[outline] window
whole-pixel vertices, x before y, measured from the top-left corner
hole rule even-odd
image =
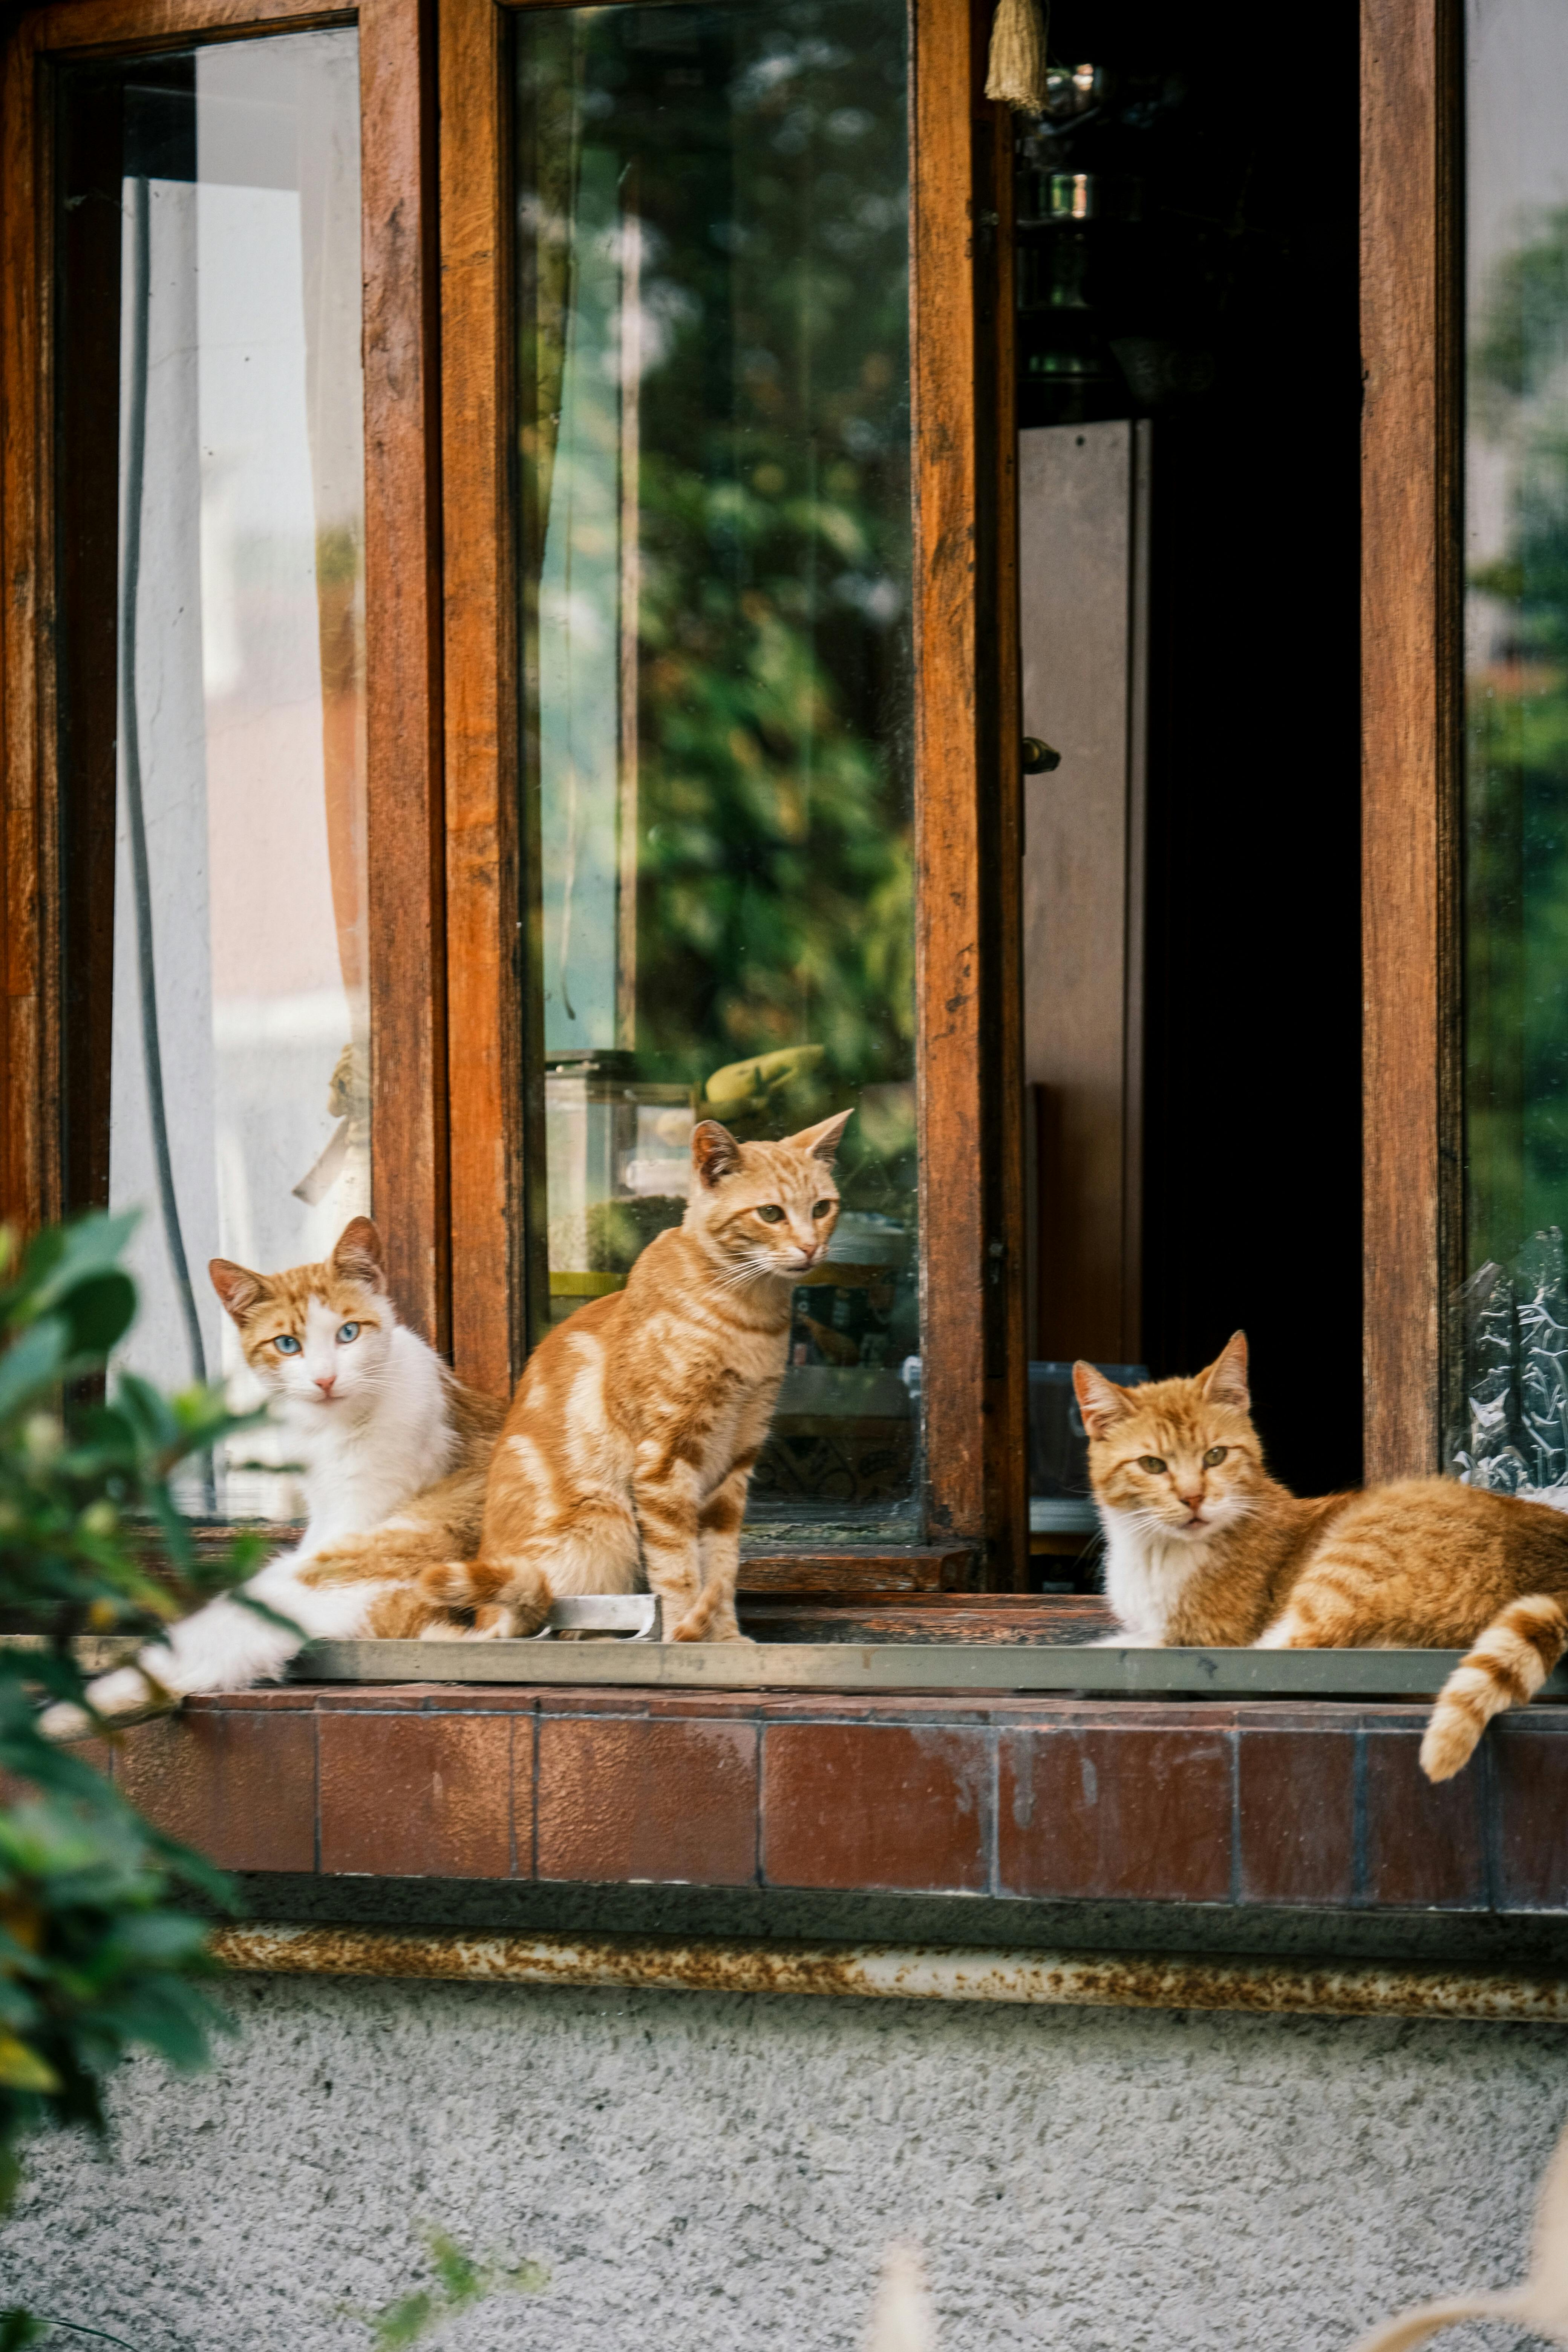
[[[1568,89],[1568,28],[1555,14],[1510,0],[1472,0],[1467,13],[1466,149],[1465,735],[1462,833],[1465,1160],[1463,1401],[1457,1448],[1470,1476],[1501,1488],[1560,1486],[1568,1475],[1568,1284],[1562,1232],[1568,1216],[1568,944],[1563,927],[1568,890],[1568,584],[1564,572],[1563,351],[1568,315],[1562,263],[1568,229],[1568,159],[1561,127]]]
[[[513,19],[519,351],[517,401],[526,1065],[544,1179],[526,1192],[542,1279],[531,1290],[531,1338],[619,1286],[646,1242],[683,1216],[693,1120],[713,1116],[742,1137],[784,1134],[853,1106],[838,1172],[844,1206],[823,1274],[795,1296],[789,1371],[751,1496],[752,1526],[912,1534],[919,1358],[913,871],[907,31],[901,0],[849,0],[825,30],[786,5],[522,11]]]
[[[144,1302],[134,1342],[136,1364],[174,1387],[236,1367],[233,1332],[205,1275],[213,1254],[267,1267],[317,1257],[371,1196],[365,854],[364,544],[357,37],[344,27],[67,68],[58,81],[56,464],[62,607],[59,671],[67,1195],[151,1209],[132,1249]]]
[[[799,1293],[785,1396],[755,1493],[759,1541],[995,1546],[994,1574],[1021,1574],[1023,1412],[1016,1103],[996,1081],[1017,1034],[1006,979],[1017,939],[1010,633],[994,624],[1007,531],[1005,425],[981,394],[1005,383],[999,244],[967,238],[974,185],[1006,177],[1005,126],[973,115],[968,12],[861,0],[824,22],[796,0],[576,11],[447,0],[435,26],[396,0],[326,28],[280,4],[247,24],[184,0],[153,27],[131,0],[84,0],[24,17],[10,40],[6,396],[15,427],[4,530],[26,625],[7,635],[12,909],[6,1068],[26,1118],[6,1139],[5,1203],[26,1218],[139,1198],[148,1316],[137,1347],[163,1378],[217,1369],[226,1340],[205,1261],[297,1262],[367,1204],[386,1230],[399,1301],[471,1381],[501,1391],[550,1326],[624,1276],[637,1246],[675,1216],[693,1118],[779,1134],[854,1104],[831,1277]],[[220,1510],[281,1507],[241,1480],[209,1498]]]

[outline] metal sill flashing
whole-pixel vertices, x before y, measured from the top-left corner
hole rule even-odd
[[[958,1643],[919,1644],[669,1643],[609,1639],[571,1643],[533,1641],[330,1641],[308,1645],[292,1669],[294,1680],[621,1686],[693,1690],[814,1690],[890,1694],[917,1691],[1043,1693],[1112,1697],[1424,1699],[1435,1696],[1464,1654],[1457,1650],[1210,1650]],[[1540,1700],[1568,1701],[1568,1674],[1560,1669],[1541,1687]]]
[[[212,1952],[230,1970],[269,1974],[500,1983],[536,1986],[809,1995],[1032,2005],[1338,2016],[1416,2018],[1558,2025],[1568,2023],[1568,1978],[1380,1965],[1306,1965],[1263,1958],[1136,1955],[962,1948],[698,1941],[610,1935],[521,1937],[319,1927],[240,1926],[215,1929]]]

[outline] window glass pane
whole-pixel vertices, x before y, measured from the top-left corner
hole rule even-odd
[[[535,1333],[620,1284],[639,1247],[682,1214],[693,1118],[717,1116],[742,1137],[781,1136],[853,1106],[839,1171],[845,1207],[822,1281],[797,1291],[788,1371],[771,1444],[752,1483],[752,1528],[900,1526],[911,1507],[918,1413],[911,793],[907,23],[901,0],[763,0],[763,5],[522,11],[516,24],[524,782],[533,1135]]]
[[[1568,1225],[1568,16],[1553,0],[1468,0],[1466,599],[1467,740],[1464,813],[1467,1290],[1464,1295],[1465,1401],[1455,1448],[1462,1472],[1496,1487],[1550,1486],[1568,1479],[1568,1298],[1562,1230]]]
[[[353,30],[331,30],[70,69],[60,86],[59,331],[62,666],[68,1183],[74,1198],[145,1206],[133,1255],[144,1297],[132,1360],[172,1384],[235,1363],[234,1337],[205,1275],[215,1253],[268,1270],[320,1256],[348,1216],[369,1206],[369,1113],[364,919],[363,530],[357,48]]]

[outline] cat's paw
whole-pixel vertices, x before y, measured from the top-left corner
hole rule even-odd
[[[731,1617],[728,1624],[710,1613],[700,1604],[678,1622],[667,1638],[672,1641],[710,1644],[721,1643],[749,1643],[749,1638],[742,1633]]]
[[[74,1742],[91,1736],[95,1726],[82,1708],[71,1702],[60,1701],[44,1709],[37,1719],[37,1728],[44,1738],[57,1744]]]
[[[163,1690],[137,1666],[126,1666],[95,1679],[89,1691],[99,1719],[96,1725],[86,1710],[73,1702],[59,1701],[41,1711],[37,1726],[44,1738],[57,1744],[73,1742],[95,1735],[105,1722],[126,1727],[165,1712],[178,1703],[178,1694]]]

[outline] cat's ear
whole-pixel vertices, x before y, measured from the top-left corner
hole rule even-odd
[[[237,1324],[240,1324],[264,1293],[267,1285],[261,1276],[226,1259],[214,1257],[209,1263],[209,1274],[215,1288],[225,1308]]]
[[[1237,1331],[1214,1363],[1198,1377],[1205,1401],[1229,1404],[1245,1412],[1250,1409],[1250,1395],[1247,1378],[1247,1346],[1245,1332]]]
[[[715,1120],[701,1120],[693,1128],[691,1146],[694,1169],[705,1186],[713,1187],[740,1165],[740,1146],[730,1131]]]
[[[784,1139],[786,1147],[808,1153],[831,1168],[834,1164],[846,1126],[853,1112],[851,1108]]]
[[[1085,1427],[1090,1438],[1103,1438],[1131,1407],[1127,1394],[1089,1362],[1078,1360],[1073,1367],[1073,1385]]]
[[[333,1270],[341,1276],[363,1283],[378,1293],[384,1293],[386,1286],[384,1246],[376,1226],[368,1217],[359,1216],[350,1221],[334,1245],[331,1261]]]

